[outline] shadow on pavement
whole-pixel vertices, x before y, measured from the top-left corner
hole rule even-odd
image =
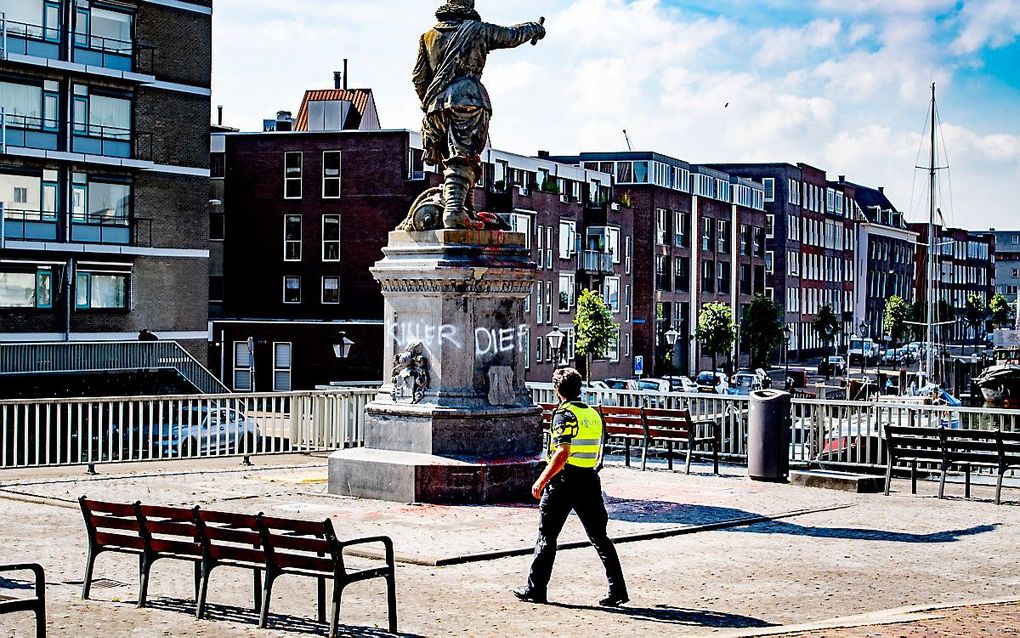
[[[597,611],[667,624],[686,626],[724,629],[737,628],[760,628],[777,626],[762,620],[751,617],[705,610],[694,610],[662,605],[647,608],[628,606],[615,608],[559,603],[550,600],[549,605],[561,608],[590,611]]]
[[[0,590],[29,590],[35,587],[34,582],[30,582],[17,579],[9,579],[0,577]]]
[[[328,636],[328,624],[320,623],[308,618],[270,613],[268,631],[275,632],[282,632],[324,636]],[[241,623],[254,626],[258,625],[258,613],[250,609],[208,603],[205,621]],[[159,598],[149,601],[148,607],[158,610],[175,612],[194,617],[195,609],[195,602],[190,600],[167,598]],[[338,636],[360,638],[392,637],[393,635],[380,628],[349,626],[341,624],[338,630]],[[385,622],[386,615],[385,605],[380,609],[381,615],[380,622]],[[414,634],[402,633],[397,635],[409,638],[422,638]]]
[[[607,497],[606,501],[610,519],[624,522],[664,524],[691,526],[718,524],[761,516],[752,512],[731,508],[659,501],[640,501]],[[850,540],[914,543],[946,543],[958,541],[962,538],[994,531],[999,524],[977,526],[965,529],[943,531],[925,534],[915,534],[882,530],[850,528],[834,528],[805,526],[783,521],[772,521],[731,528],[725,531],[748,533],[781,534],[822,538],[834,538]]]

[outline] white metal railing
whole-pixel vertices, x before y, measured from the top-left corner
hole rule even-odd
[[[7,120],[5,107],[0,106],[0,154],[7,154]]]
[[[578,269],[589,273],[606,274],[613,272],[613,256],[610,252],[590,250],[578,251]]]
[[[122,342],[21,343],[10,343],[0,344],[0,375],[57,372],[87,372],[108,370],[173,369],[204,394],[226,393],[230,390],[185,349],[174,341],[126,341]]]
[[[789,459],[797,464],[870,469],[885,468],[887,461],[884,427],[888,425],[1010,431],[1020,431],[1020,411],[1010,410],[923,405],[889,402],[855,402],[794,398],[792,402],[792,436]],[[588,388],[582,398],[591,405],[641,406],[690,410],[693,421],[714,421],[720,424],[722,432],[721,456],[737,461],[746,460],[749,398],[709,394],[656,393]],[[527,384],[536,403],[556,403],[551,384]]]
[[[8,54],[8,26],[5,12],[0,12],[0,60],[7,60]]]
[[[364,409],[377,391],[360,389],[331,392],[314,392],[144,397],[93,399],[0,401],[0,469],[51,466],[69,466],[235,456],[247,456],[328,451],[363,445],[364,438]]]

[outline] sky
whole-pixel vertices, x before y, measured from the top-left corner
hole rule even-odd
[[[932,83],[937,83],[940,125],[938,165],[950,167],[941,173],[938,204],[948,224],[973,229],[1020,228],[1020,0],[515,0],[511,2],[477,1],[483,20],[508,25],[545,17],[549,36],[538,45],[491,53],[483,79],[495,103],[490,135],[495,148],[523,154],[626,150],[623,129],[627,130],[635,150],[655,151],[691,162],[804,162],[866,186],[884,186],[893,203],[913,221],[927,219],[926,175],[914,167],[928,162],[926,125]],[[418,129],[422,113],[410,81],[419,35],[435,22],[436,0],[215,0],[212,104],[225,107],[225,125],[261,131],[261,121],[281,110],[297,111],[304,89],[332,87],[332,73],[349,58],[351,88],[373,88],[383,128]]]

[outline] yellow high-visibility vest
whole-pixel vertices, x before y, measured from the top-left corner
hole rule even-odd
[[[558,407],[556,412],[565,411],[570,412],[577,419],[578,431],[570,442],[570,454],[566,464],[581,468],[592,469],[596,467],[599,459],[603,433],[603,425],[601,417],[597,410],[586,405],[567,402]],[[553,437],[550,437],[549,457],[551,457],[557,447]]]

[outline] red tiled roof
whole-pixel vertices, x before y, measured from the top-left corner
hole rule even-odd
[[[363,117],[372,93],[370,89],[353,89],[349,90],[337,89],[327,89],[323,90],[310,90],[306,91],[295,122],[294,131],[308,131],[308,106],[311,101],[349,101],[354,109]]]

